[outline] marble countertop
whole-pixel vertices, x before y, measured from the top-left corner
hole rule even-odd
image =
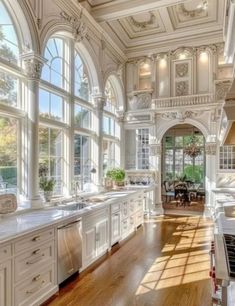
[[[2,215],[0,219],[0,243],[3,243],[34,231],[45,227],[51,225],[55,225],[69,220],[77,217],[81,217],[90,213],[94,211],[102,208],[115,202],[121,198],[126,198],[144,191],[143,187],[140,189],[128,189],[117,191],[112,191],[99,194],[96,196],[103,195],[107,197],[106,201],[95,203],[87,203],[87,206],[85,208],[78,210],[63,210],[61,206],[56,206],[50,207],[34,210],[28,210],[24,212],[20,212],[7,215]]]

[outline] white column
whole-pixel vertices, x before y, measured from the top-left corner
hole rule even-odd
[[[125,168],[126,161],[125,160],[125,137],[124,120],[124,112],[122,111],[117,111],[117,119],[120,129],[120,166],[121,168]]]
[[[151,209],[151,215],[160,215],[164,213],[163,206],[162,208],[161,191],[161,150],[161,144],[152,143],[154,144],[150,144],[151,165],[151,167],[155,169],[156,171],[156,184],[154,201],[153,206]]]
[[[98,168],[94,178],[96,184],[98,188],[98,190],[102,190],[103,180],[103,110],[105,103],[105,98],[102,96],[96,96],[94,97],[94,101],[96,112],[96,131],[97,133],[96,148],[94,148],[93,156],[95,163],[96,164]]]
[[[24,60],[25,71],[28,77],[28,136],[28,176],[27,174],[28,188],[27,197],[31,204],[31,208],[38,208],[42,206],[42,201],[39,195],[39,174],[38,170],[39,160],[39,139],[38,135],[39,119],[39,82],[41,74],[41,71],[44,61],[40,56],[33,54],[25,54],[22,56],[23,62]]]
[[[205,184],[205,200],[204,215],[210,217],[214,214],[215,204],[215,199],[213,189],[215,189],[216,185],[216,166],[217,168],[216,161],[216,154],[217,144],[215,143],[211,143],[211,142],[205,144],[206,156],[206,163]]]

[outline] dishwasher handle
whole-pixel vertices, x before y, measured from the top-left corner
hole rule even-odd
[[[67,228],[74,226],[76,224],[81,222],[81,219],[78,219],[72,222],[70,222],[65,225],[60,226],[56,229],[59,229],[57,230]]]

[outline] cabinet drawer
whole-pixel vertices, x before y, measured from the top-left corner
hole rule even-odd
[[[143,224],[143,213],[144,212],[140,211],[136,213],[135,220],[135,225],[136,227],[142,224]]]
[[[129,230],[129,222],[128,218],[122,221],[122,237],[123,237],[127,236],[125,235],[128,234]]]
[[[135,203],[133,199],[132,202],[131,200],[129,204],[129,208],[130,214],[131,214],[135,212]]]
[[[35,234],[29,235],[20,240],[16,242],[14,246],[15,248],[15,253],[18,253],[27,249],[36,247],[42,243],[54,238],[54,229],[50,229],[43,231],[39,232],[35,232]]]
[[[111,213],[114,213],[120,210],[120,204],[118,203],[114,203],[116,204],[112,204],[111,207]]]
[[[31,277],[19,285],[15,287],[15,304],[16,306],[20,306],[39,305],[39,303],[35,302],[48,292],[55,286],[54,267],[55,266],[51,265],[46,268],[38,273],[36,273]]]
[[[138,199],[136,202],[136,211],[141,209],[142,211],[143,209],[143,200],[142,199]]]
[[[5,245],[1,246],[0,244],[0,262],[5,261],[3,260],[9,259],[9,256],[10,258],[12,254],[11,249],[11,245],[9,244],[7,245]]]
[[[20,255],[16,256],[15,261],[15,280],[16,282],[23,279],[25,277],[27,277],[27,275],[31,274],[37,269],[43,266],[44,265],[49,264],[55,259],[55,255],[54,253],[55,248],[54,241],[44,244],[37,248],[35,248]]]
[[[122,211],[121,209],[122,213],[122,217],[123,219],[127,217],[128,215],[128,210],[129,206],[127,201],[125,202],[123,202],[122,205]]]

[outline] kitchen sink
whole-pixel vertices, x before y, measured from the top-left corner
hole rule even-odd
[[[67,205],[57,207],[57,209],[61,210],[72,211],[80,210],[88,206],[86,205],[88,204],[82,203],[77,203],[73,204],[65,204]]]

